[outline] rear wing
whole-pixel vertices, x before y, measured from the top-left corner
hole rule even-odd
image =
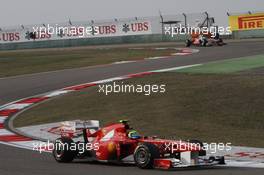
[[[87,121],[76,121],[75,124],[75,128],[78,129],[93,129],[98,130],[99,128],[99,121],[95,120],[91,120]]]
[[[62,136],[71,137],[77,137],[83,134],[84,132],[82,131],[87,130],[88,133],[91,134],[95,132],[99,129],[99,121],[95,120],[91,120],[85,121],[78,120],[74,121],[65,121],[61,123],[60,131]]]

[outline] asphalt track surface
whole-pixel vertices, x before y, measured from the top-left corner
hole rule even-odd
[[[199,53],[187,56],[175,56],[175,58],[168,58],[156,60],[150,60],[133,63],[110,65],[86,68],[65,70],[61,71],[14,77],[0,79],[0,105],[19,99],[43,93],[72,85],[83,83],[134,73],[166,68],[202,63],[219,60],[260,54],[264,54],[264,41],[250,41],[252,42],[234,43],[229,43],[229,45],[223,47],[201,48]],[[194,169],[172,171],[150,170],[141,170],[134,166],[112,165],[81,162],[76,162],[69,164],[60,164],[56,162],[50,154],[42,153],[42,154],[28,150],[8,146],[0,144],[0,175],[61,175],[84,174],[98,174],[102,175],[135,174],[145,175],[168,174],[201,175],[208,174],[220,175],[224,174],[241,175],[251,174],[254,175],[264,175],[264,169],[246,168],[217,167],[208,169]]]

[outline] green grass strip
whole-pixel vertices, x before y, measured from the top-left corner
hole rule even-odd
[[[256,68],[264,67],[264,55],[256,55],[254,56],[244,57],[221,61],[213,62],[194,67],[178,70],[175,72],[194,73],[205,73],[220,74],[233,73],[237,72],[251,69]]]

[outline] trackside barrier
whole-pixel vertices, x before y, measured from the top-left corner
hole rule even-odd
[[[163,41],[178,41],[185,40],[187,36],[176,36],[173,38],[169,36],[164,36],[164,27],[169,26],[175,27],[184,26],[203,26],[210,25],[208,13],[200,13],[188,14],[182,13],[184,14],[172,15],[162,15],[150,17],[140,17],[116,19],[104,20],[95,20],[76,22],[70,20],[66,22],[62,23],[47,24],[25,25],[10,27],[0,27],[0,50],[24,49],[31,48],[63,47],[80,46],[87,45],[110,44],[135,43],[161,42]],[[62,28],[68,31],[66,33]]]

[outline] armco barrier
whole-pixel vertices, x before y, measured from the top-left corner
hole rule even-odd
[[[236,39],[241,39],[256,38],[263,38],[264,36],[264,30],[262,29],[260,30],[250,30],[238,31],[234,31],[233,33],[233,37]]]
[[[186,36],[175,36],[177,37],[164,36],[161,34],[154,34],[150,35],[145,35],[125,36],[115,37],[93,38],[88,38],[72,39],[62,40],[40,41],[27,42],[19,43],[14,43],[0,44],[0,50],[7,50],[26,49],[45,48],[66,47],[80,46],[95,45],[114,44],[135,43],[146,43],[159,42],[180,41],[184,41],[186,38]]]

